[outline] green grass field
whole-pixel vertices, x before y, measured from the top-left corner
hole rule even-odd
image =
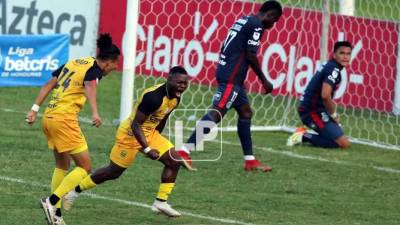
[[[215,162],[196,162],[199,172],[180,171],[176,188],[170,198],[170,203],[184,214],[181,218],[170,219],[162,215],[153,214],[148,207],[152,203],[158,188],[160,173],[162,168],[160,163],[139,156],[135,164],[118,180],[101,185],[92,191],[92,195],[81,196],[76,202],[71,211],[63,213],[67,224],[205,224],[256,224],[307,225],[314,224],[327,225],[334,224],[391,225],[400,224],[400,193],[397,189],[400,185],[400,152],[359,145],[353,145],[348,151],[328,150],[306,146],[288,148],[284,145],[289,134],[277,132],[253,132],[253,140],[257,157],[274,168],[273,172],[266,174],[258,172],[246,172],[242,169],[243,163],[240,145],[236,133],[226,131],[223,135],[223,153],[221,159]],[[40,88],[0,88],[0,224],[45,224],[44,217],[38,203],[38,199],[49,194],[49,184],[54,164],[52,154],[48,149],[39,121],[31,127],[24,123],[25,112],[29,109]],[[120,82],[120,74],[114,74],[103,79],[98,91],[98,99],[99,109],[105,125],[97,129],[82,121],[81,127],[88,141],[93,162],[93,168],[97,168],[107,163],[110,149],[113,144],[116,128],[111,122],[119,116]],[[206,151],[196,154],[196,157],[212,157],[220,144],[213,142],[206,145]],[[82,117],[91,118],[87,106],[81,114]],[[144,86],[143,81],[136,79],[136,85],[141,88]],[[194,97],[194,102],[203,101]],[[180,108],[184,108],[186,98]],[[152,81],[145,86],[153,85]],[[199,88],[192,84],[191,88]]]

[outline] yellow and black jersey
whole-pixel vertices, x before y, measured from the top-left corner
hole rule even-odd
[[[156,128],[160,125],[161,121],[166,120],[171,112],[177,107],[179,103],[179,99],[175,98],[169,99],[167,95],[166,83],[162,84],[159,84],[144,90],[144,91],[140,97],[136,102],[130,115],[128,119],[121,123],[120,128],[125,130],[129,132],[131,129],[131,124],[135,117],[137,111],[144,113],[147,117],[145,121],[142,125],[142,128],[145,135],[152,133]]]
[[[86,58],[81,58],[70,61],[52,73],[53,77],[57,77],[57,84],[52,92],[51,99],[45,111],[45,115],[50,116],[55,116],[71,118],[76,118],[78,113],[80,112],[86,100],[86,97],[84,91],[84,81],[91,81],[96,82],[102,78],[102,71],[96,62],[95,58],[88,57]]]

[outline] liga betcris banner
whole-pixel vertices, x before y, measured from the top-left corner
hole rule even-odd
[[[69,39],[69,35],[0,35],[0,86],[40,86],[47,82],[51,77],[51,73],[66,62],[68,59]]]
[[[165,76],[172,65],[178,64],[183,65],[195,82],[210,85],[215,85],[215,71],[218,59],[218,53],[230,27],[239,18],[244,15],[255,14],[259,8],[261,4],[242,1],[220,0],[187,0],[183,1],[163,0],[141,0],[140,9],[136,63],[137,65],[136,73],[141,74],[159,76]],[[392,22],[337,15],[332,15],[330,19],[328,49],[331,53],[335,41],[342,40],[349,40],[354,46],[351,64],[342,74],[342,82],[335,97],[340,104],[357,108],[367,108],[379,111],[391,112],[393,107],[395,72],[396,74],[396,52],[398,40],[398,29],[396,24]],[[320,48],[323,16],[321,12],[296,8],[285,7],[283,16],[274,28],[265,32],[260,44],[259,57],[261,66],[268,79],[273,83],[274,87],[273,95],[284,95],[299,96],[304,90],[307,83],[321,64],[320,60],[321,56]],[[124,11],[126,2],[122,1],[101,0],[100,31],[110,31],[117,41],[121,41],[125,25],[125,15]],[[262,92],[262,87],[251,69],[245,84],[250,92]]]

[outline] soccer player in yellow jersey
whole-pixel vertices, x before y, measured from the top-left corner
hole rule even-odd
[[[61,203],[60,199],[77,185],[87,176],[91,169],[91,162],[86,141],[80,129],[78,122],[78,114],[81,110],[87,98],[91,107],[93,125],[97,127],[101,126],[101,118],[97,109],[96,96],[96,87],[99,80],[117,68],[119,60],[120,50],[112,42],[112,38],[107,34],[102,34],[97,41],[97,46],[99,50],[96,58],[89,57],[72,60],[68,62],[52,73],[53,78],[46,83],[41,89],[39,94],[26,118],[26,122],[31,125],[35,122],[39,108],[51,91],[52,93],[51,98],[43,116],[42,123],[42,127],[48,141],[48,147],[53,150],[56,166],[53,173],[51,185],[52,195],[46,198],[41,199],[41,204],[48,220],[50,224],[65,224],[61,216]],[[71,158],[77,166],[69,172]]]
[[[184,68],[176,66],[171,69],[166,83],[157,85],[149,88],[145,90],[135,104],[133,110],[128,119],[122,122],[119,127],[116,136],[116,140],[110,155],[110,162],[108,166],[98,169],[93,173],[85,178],[75,189],[67,194],[63,203],[69,208],[80,192],[94,187],[108,180],[117,179],[134,161],[138,152],[140,151],[153,160],[158,160],[164,164],[159,191],[151,208],[153,211],[163,213],[169,216],[174,217],[182,215],[178,211],[174,210],[167,202],[168,197],[174,188],[175,182],[180,166],[180,157],[175,150],[173,144],[167,139],[160,134],[162,131],[171,112],[178,106],[181,95],[186,89],[188,84],[188,75]]]

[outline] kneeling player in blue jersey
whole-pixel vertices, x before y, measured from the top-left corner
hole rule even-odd
[[[287,145],[290,146],[306,142],[310,143],[314,146],[326,148],[348,148],[350,144],[349,140],[344,134],[339,122],[339,118],[335,110],[336,107],[333,98],[335,92],[341,81],[340,71],[349,64],[352,48],[351,44],[346,41],[338,41],[334,46],[333,59],[330,60],[319,69],[308,84],[304,93],[300,99],[300,104],[298,108],[298,113],[303,124],[314,130],[317,134],[306,132],[304,130],[300,130],[291,135],[287,141]]]

